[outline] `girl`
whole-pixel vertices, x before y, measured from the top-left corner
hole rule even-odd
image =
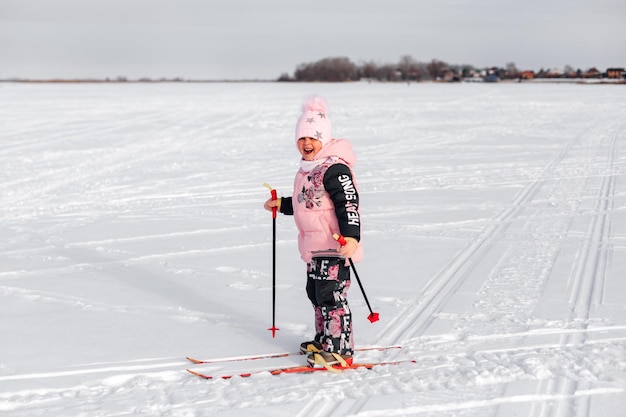
[[[352,363],[353,347],[351,315],[346,296],[350,285],[349,257],[356,263],[362,258],[362,249],[360,241],[361,218],[359,210],[359,195],[351,168],[357,161],[350,142],[343,139],[331,139],[331,125],[325,100],[317,95],[306,99],[302,107],[302,113],[296,124],[296,145],[301,155],[301,164],[294,181],[294,191],[292,196],[266,201],[264,206],[268,211],[277,206],[281,213],[294,216],[298,232],[298,245],[301,256],[307,265],[307,295],[314,307],[316,335],[313,340],[301,344],[301,350],[309,355],[307,359],[310,366],[345,366]],[[337,233],[344,236],[348,243],[341,247],[332,236]]]

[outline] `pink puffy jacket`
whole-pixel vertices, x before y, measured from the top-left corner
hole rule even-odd
[[[359,246],[352,258],[355,263],[361,260],[363,255],[363,250],[360,240],[360,218],[358,189],[350,168],[355,164],[356,158],[351,145],[347,140],[333,139],[321,149],[315,159],[326,161],[308,173],[301,169],[297,172],[294,182],[294,192],[291,199],[292,209],[298,231],[298,241],[299,249],[302,259],[307,263],[311,261],[314,251],[338,249],[338,244],[332,236],[336,233],[359,240]],[[290,209],[280,210],[289,215]]]

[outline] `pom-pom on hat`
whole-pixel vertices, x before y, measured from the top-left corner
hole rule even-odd
[[[323,146],[331,140],[331,123],[328,117],[328,107],[326,101],[321,96],[309,96],[304,102],[302,106],[302,113],[297,122],[296,127],[296,143],[300,138],[307,137],[319,140]]]

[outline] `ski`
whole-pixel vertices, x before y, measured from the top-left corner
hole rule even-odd
[[[254,375],[267,373],[271,375],[291,374],[302,373],[310,373],[322,371],[342,372],[346,370],[363,368],[366,369],[371,369],[377,366],[381,366],[398,365],[404,363],[416,363],[416,360],[400,360],[398,361],[363,363],[354,363],[345,367],[332,366],[333,369],[329,369],[322,367],[297,366],[260,370],[256,370],[239,373],[215,375],[209,375],[191,369],[187,369],[188,372],[203,379],[230,379],[234,377],[240,377],[244,378],[253,376]]]
[[[230,362],[247,361],[258,360],[291,356],[301,353],[291,352],[284,352],[282,353],[275,353],[256,355],[243,356],[233,357],[229,357],[213,359],[201,360],[203,359],[197,359],[190,357],[186,357],[187,360],[195,364],[209,364]]]
[[[187,360],[195,364],[209,364],[230,362],[247,361],[294,356],[303,354],[300,352],[283,352],[281,353],[272,353],[256,355],[251,355],[234,357],[230,357],[202,360],[204,359],[198,359],[191,357],[186,357]],[[367,346],[355,348],[355,352],[374,351],[379,351],[395,349],[400,349],[403,347],[399,345],[392,345],[388,346]]]

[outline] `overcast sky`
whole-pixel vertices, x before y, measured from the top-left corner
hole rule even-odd
[[[0,78],[103,77],[176,77],[202,79],[275,79],[283,73],[292,75],[297,65],[329,57],[345,56],[356,62],[397,63],[404,54],[426,63],[434,58],[453,64],[470,64],[478,67],[503,66],[512,61],[520,69],[562,68],[567,65],[584,70],[594,66],[601,70],[614,66],[626,67],[626,0],[317,0],[311,1],[285,0],[0,0]]]

